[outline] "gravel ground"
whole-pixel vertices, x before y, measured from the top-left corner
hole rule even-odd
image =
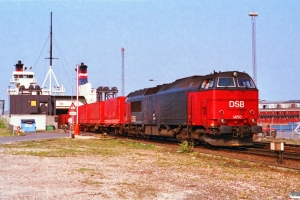
[[[0,199],[7,199],[173,199],[289,199],[290,191],[300,191],[300,176],[298,172],[271,168],[246,162],[195,153],[176,153],[164,148],[146,149],[130,149],[121,147],[115,150],[113,154],[93,155],[82,155],[62,157],[43,157],[24,155],[12,155],[8,149],[1,147],[0,152]]]

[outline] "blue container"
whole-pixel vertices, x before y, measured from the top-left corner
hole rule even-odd
[[[36,132],[36,126],[35,119],[21,119],[21,127],[24,132]]]

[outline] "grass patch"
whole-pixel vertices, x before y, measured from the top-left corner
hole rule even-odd
[[[9,130],[8,125],[8,123],[6,119],[2,118],[0,118],[0,137],[3,137],[12,136],[12,135]]]
[[[83,174],[83,173],[88,172],[93,172],[96,170],[89,168],[81,168],[80,167],[79,172]]]
[[[119,155],[126,151],[123,149],[155,149],[155,145],[149,144],[137,143],[129,141],[125,141],[106,139],[90,139],[86,140],[63,138],[58,139],[37,141],[30,141],[18,142],[11,144],[4,144],[0,145],[0,149],[2,148],[6,148],[6,152],[16,155],[30,155],[44,157],[61,157],[72,156],[93,155],[97,155],[106,156],[110,157]]]
[[[8,126],[8,123],[6,119],[2,118],[0,118],[0,130],[2,128],[6,128],[7,130]]]
[[[14,134],[10,133],[9,127],[8,125],[8,121],[6,119],[2,118],[0,118],[0,137],[18,136],[23,136],[27,134],[23,133],[19,133],[18,135],[17,130],[14,130]]]
[[[0,137],[5,137],[12,136],[12,135],[9,130],[8,128],[0,128]]]

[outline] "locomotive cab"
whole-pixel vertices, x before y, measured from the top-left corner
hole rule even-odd
[[[212,145],[223,146],[238,146],[253,145],[253,134],[261,132],[262,126],[257,126],[258,110],[258,91],[254,83],[249,75],[241,72],[234,71],[232,72],[226,72],[216,73],[203,77],[203,81],[198,91],[188,93],[188,122],[192,130],[192,136]]]

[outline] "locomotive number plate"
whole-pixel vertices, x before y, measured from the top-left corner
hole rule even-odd
[[[242,115],[233,115],[233,119],[242,119]]]

